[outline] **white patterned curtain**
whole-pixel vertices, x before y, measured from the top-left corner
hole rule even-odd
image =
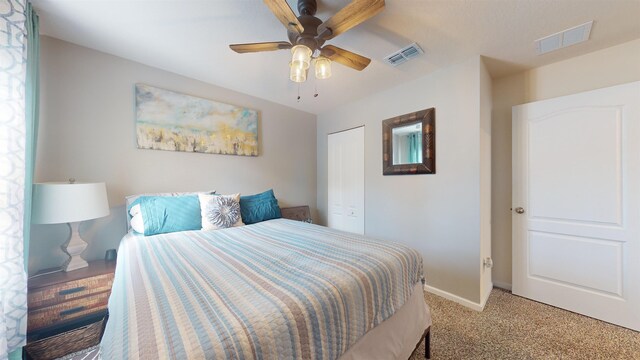
[[[23,232],[24,226],[24,210],[25,177],[27,170],[25,154],[26,150],[27,122],[25,115],[26,45],[26,0],[0,0],[0,7],[0,359],[7,359],[12,351],[19,348],[25,344],[27,311],[27,277],[25,269]]]

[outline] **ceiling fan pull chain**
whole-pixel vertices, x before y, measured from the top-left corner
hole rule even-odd
[[[297,102],[299,103],[301,98],[300,95],[300,83],[298,83],[297,86]]]

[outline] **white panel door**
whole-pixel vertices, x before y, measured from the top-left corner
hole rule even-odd
[[[328,227],[356,233],[364,234],[364,127],[361,127],[328,135]]]
[[[513,107],[513,293],[632,329],[640,331],[640,82],[626,84]]]

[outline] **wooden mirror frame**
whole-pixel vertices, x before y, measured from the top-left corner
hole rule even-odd
[[[399,175],[422,174],[435,174],[435,107],[387,119],[382,122],[383,140],[383,175]],[[402,164],[394,165],[392,151],[393,147],[392,140],[392,129],[422,122],[422,163],[406,164]]]

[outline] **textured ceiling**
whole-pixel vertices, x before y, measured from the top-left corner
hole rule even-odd
[[[316,114],[462,61],[474,55],[485,55],[492,76],[499,77],[524,69],[543,65],[635,39],[640,38],[640,0],[386,0],[386,10],[367,22],[328,42],[371,58],[372,64],[360,73],[334,63],[332,78],[317,82],[318,97],[313,97],[315,81],[313,74],[299,89],[302,101],[296,101],[298,86],[288,80],[289,51],[245,54],[236,54],[227,47],[231,43],[274,41],[287,40],[284,28],[260,0],[158,1],[147,0],[127,1],[32,0],[34,6],[40,15],[41,33],[91,48]],[[540,56],[536,55],[533,40],[595,19],[590,41]],[[413,42],[417,42],[425,51],[424,55],[396,68],[386,65],[381,58]],[[347,4],[349,0],[319,0],[318,17],[324,20]],[[294,10],[296,1],[289,0]]]

